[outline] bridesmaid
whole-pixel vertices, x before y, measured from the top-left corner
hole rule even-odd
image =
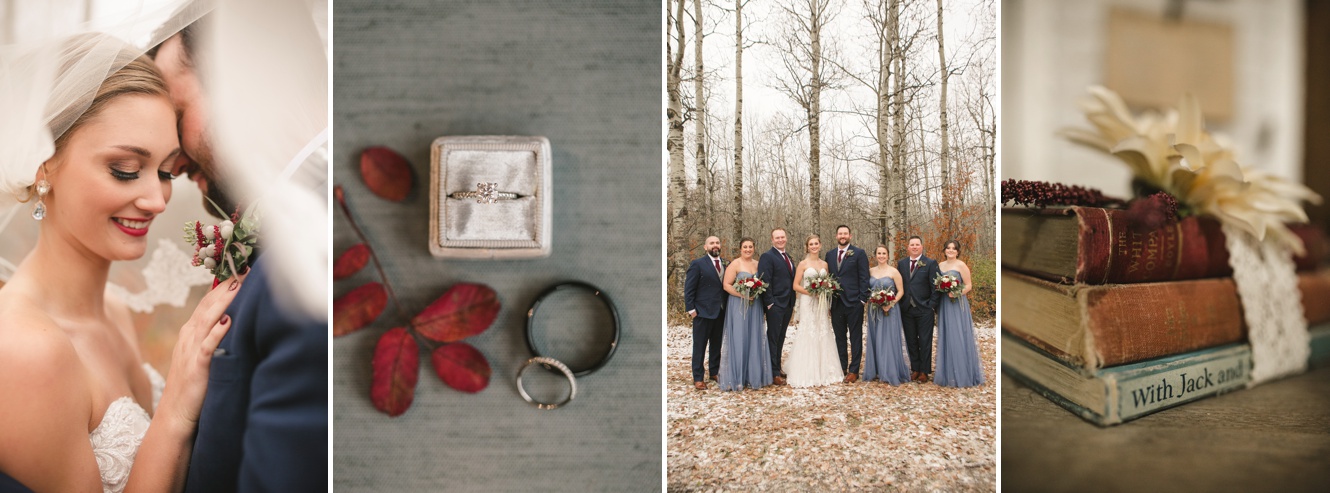
[[[937,322],[938,330],[936,371],[934,377],[934,383],[941,386],[964,387],[981,385],[984,380],[982,365],[976,347],[971,311],[966,295],[971,289],[970,271],[967,265],[959,259],[959,244],[954,239],[945,243],[944,252],[945,260],[937,264],[940,272],[953,275],[961,280],[963,287],[961,294],[949,293],[949,299],[939,301]]]
[[[718,385],[722,390],[731,391],[742,390],[745,386],[756,389],[773,383],[772,369],[765,330],[764,312],[761,303],[741,295],[733,286],[736,280],[754,276],[759,264],[754,258],[755,244],[753,239],[746,237],[740,240],[740,258],[736,259],[727,267],[724,275],[723,288],[730,295],[725,313],[721,362]]]
[[[909,380],[909,370],[903,355],[902,326],[899,310],[894,310],[895,301],[881,307],[869,307],[868,324],[868,345],[866,351],[866,366],[864,380],[876,380],[896,386]],[[870,269],[870,285],[872,290],[882,290],[895,289],[897,300],[902,299],[904,292],[903,284],[900,272],[889,262],[888,248],[880,244],[875,250],[876,265]]]

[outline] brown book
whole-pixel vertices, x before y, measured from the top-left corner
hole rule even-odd
[[[1246,340],[1246,331],[1235,285],[1231,278],[1151,283],[1096,285],[1055,283],[1004,269],[1001,275],[1001,315],[1003,329],[1036,347],[1088,372],[1104,368]],[[1324,307],[1330,299],[1330,270],[1299,274],[1299,287],[1308,324],[1330,321],[1330,308]]]
[[[1007,208],[1002,213],[1002,264],[1039,277],[1066,283],[1105,284],[1153,282],[1226,277],[1232,276],[1224,235],[1218,222],[1210,218],[1190,217],[1155,228],[1146,228],[1131,219],[1125,210],[1081,207],[1038,209]],[[1307,254],[1294,259],[1299,271],[1315,270],[1330,250],[1330,244],[1319,229],[1308,225],[1289,225],[1296,235],[1303,239]]]

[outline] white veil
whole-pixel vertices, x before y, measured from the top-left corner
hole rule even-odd
[[[116,6],[89,13],[91,2],[80,0],[24,2],[0,11],[0,172],[0,282],[6,281],[36,241],[36,222],[29,216],[32,204],[17,202],[26,197],[38,166],[54,153],[53,141],[88,104],[105,77],[207,13],[213,13],[209,28],[200,33],[198,65],[211,106],[214,153],[236,183],[231,187],[243,202],[261,204],[263,227],[261,235],[278,296],[289,307],[318,318],[327,316],[329,223],[327,189],[328,94],[327,0],[268,1],[252,0],[213,0],[149,0],[105,2]],[[210,221],[195,184],[183,179],[174,181],[171,203],[150,229],[149,254],[137,261],[113,263],[110,290],[119,292],[135,311],[149,311],[158,304],[183,305],[192,285],[208,282],[212,277],[202,268],[190,267],[179,225],[194,220]],[[82,44],[79,56],[62,60],[60,54],[74,37]]]

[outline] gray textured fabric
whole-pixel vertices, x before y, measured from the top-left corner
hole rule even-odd
[[[413,407],[395,419],[375,411],[369,399],[372,351],[379,334],[405,321],[392,307],[370,327],[334,340],[334,476],[337,491],[649,491],[661,488],[661,212],[660,75],[660,2],[445,2],[342,0],[334,2],[334,181],[344,187],[349,204],[380,257],[406,310],[418,311],[456,282],[483,282],[497,289],[504,308],[489,331],[468,341],[489,357],[494,372],[489,388],[473,396],[447,388],[425,356]],[[446,135],[536,135],[550,138],[553,162],[553,252],[549,258],[511,261],[470,261],[432,258],[427,249],[429,156],[432,139]],[[512,378],[529,355],[523,337],[526,309],[542,289],[561,280],[584,280],[600,286],[619,304],[624,330],[616,356],[603,370],[579,380],[577,399],[566,408],[541,412],[520,399]],[[373,145],[387,145],[411,160],[417,180],[414,192],[403,203],[391,203],[369,194],[358,174],[358,152]],[[574,328],[551,330],[549,346],[575,361],[594,350],[572,339],[582,332]],[[556,314],[562,305],[571,310],[594,308],[594,304],[573,302],[541,307],[541,317],[595,319],[596,314]],[[375,278],[372,268],[334,284],[337,296]],[[337,251],[357,241],[340,214],[334,221]],[[538,392],[549,394],[558,380],[537,377]]]

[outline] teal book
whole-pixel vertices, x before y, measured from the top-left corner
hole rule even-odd
[[[1004,332],[1002,336],[1002,364],[1004,371],[1051,400],[1087,420],[1102,426],[1117,424],[1168,408],[1245,387],[1250,380],[1251,352],[1248,344],[1231,344],[1129,364],[1099,369],[1087,377],[1085,369],[1064,361]],[[1311,346],[1310,367],[1330,362],[1330,324],[1320,324],[1311,330]]]

